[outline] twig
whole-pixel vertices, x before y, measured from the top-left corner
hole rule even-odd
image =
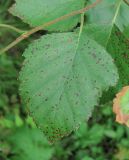
[[[22,34],[20,33],[25,33],[26,31],[20,29],[10,25],[4,24],[0,24],[0,27],[7,28],[15,31],[16,32]]]
[[[129,7],[129,1],[128,0],[124,0],[124,1]]]
[[[78,42],[79,42],[81,34],[83,30],[84,20],[84,14],[86,13],[82,13],[81,16],[81,22],[79,34],[78,38]]]
[[[47,27],[58,22],[66,19],[73,16],[83,13],[87,11],[92,8],[93,8],[103,0],[95,0],[97,1],[92,4],[86,7],[76,11],[74,11],[70,13],[60,17],[56,19],[51,21],[39,26],[32,29],[31,30],[24,33],[20,36],[14,41],[8,45],[8,46],[1,50],[0,51],[0,55],[5,52],[7,51],[16,45],[23,40],[27,38],[31,35],[41,30],[42,30]]]

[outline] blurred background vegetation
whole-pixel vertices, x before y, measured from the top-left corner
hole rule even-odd
[[[60,141],[55,144],[50,144],[46,139],[43,134],[36,126],[32,119],[27,113],[26,106],[23,105],[20,98],[18,89],[19,87],[19,82],[17,78],[23,62],[22,53],[29,43],[36,38],[40,36],[40,34],[45,34],[45,32],[41,31],[16,46],[7,53],[0,56],[0,160],[129,160],[129,128],[120,125],[115,122],[115,116],[112,112],[111,103],[99,106],[95,110],[90,120],[80,127],[80,129],[73,133],[69,136]],[[8,9],[14,2],[14,0],[0,0],[0,24],[9,24],[14,26],[25,30],[29,28],[26,24],[22,23],[18,18],[14,17],[8,13]],[[19,34],[9,29],[5,28],[0,28],[0,48],[2,48],[14,40]]]

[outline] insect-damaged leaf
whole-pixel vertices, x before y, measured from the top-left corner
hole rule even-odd
[[[103,47],[102,47],[93,40],[88,37],[85,29],[81,35],[80,39],[78,39],[78,34],[73,32],[69,33],[63,33],[47,35],[36,41],[31,44],[24,54],[25,58],[25,62],[20,75],[21,85],[21,94],[24,100],[36,122],[39,126],[44,132],[47,136],[50,141],[54,141],[57,139],[69,134],[72,131],[79,127],[82,122],[89,118],[94,106],[97,105],[98,99],[100,97],[103,90],[107,90],[109,86],[114,86],[118,80],[117,69],[113,63],[113,59],[108,54]]]
[[[16,0],[16,5],[15,3],[11,9],[10,7],[10,12],[14,15],[19,17],[24,21],[34,27],[37,26],[44,24],[47,22],[48,22],[64,15],[76,10],[80,9],[84,7],[85,0],[51,0],[53,1],[47,0]],[[66,19],[68,20],[61,21],[50,27],[46,28],[45,29],[57,31],[64,31],[72,29],[73,27],[77,25],[77,24],[80,20],[80,15],[78,15],[73,17]]]

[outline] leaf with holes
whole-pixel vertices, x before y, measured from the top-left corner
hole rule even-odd
[[[21,85],[21,94],[37,124],[43,131],[47,136],[50,141],[54,141],[68,134],[77,128],[78,128],[81,123],[90,117],[92,111],[94,106],[97,105],[99,97],[101,96],[103,90],[107,90],[109,86],[113,86],[117,83],[118,77],[117,70],[113,62],[113,60],[108,54],[103,47],[102,47],[93,40],[88,37],[85,28],[79,38],[77,33],[72,32],[66,33],[59,33],[55,34],[47,35],[43,37],[31,44],[24,54],[25,58],[25,62],[20,75]]]
[[[37,26],[44,24],[59,17],[69,13],[76,10],[80,9],[84,7],[85,0],[52,0],[52,2],[49,0],[16,0],[16,4],[14,5],[10,8],[10,12],[14,15],[20,17],[21,19],[29,24],[34,27]],[[77,24],[80,20],[80,15],[76,15],[78,16],[71,17],[66,20],[58,22],[50,27],[46,28],[49,30],[60,31],[66,31],[71,29],[77,25]]]

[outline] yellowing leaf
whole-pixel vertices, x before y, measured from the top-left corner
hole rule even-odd
[[[127,125],[129,128],[129,86],[127,86],[123,88],[116,96],[116,97],[113,102],[114,102],[113,106],[113,110],[116,115],[116,121],[119,123]]]

